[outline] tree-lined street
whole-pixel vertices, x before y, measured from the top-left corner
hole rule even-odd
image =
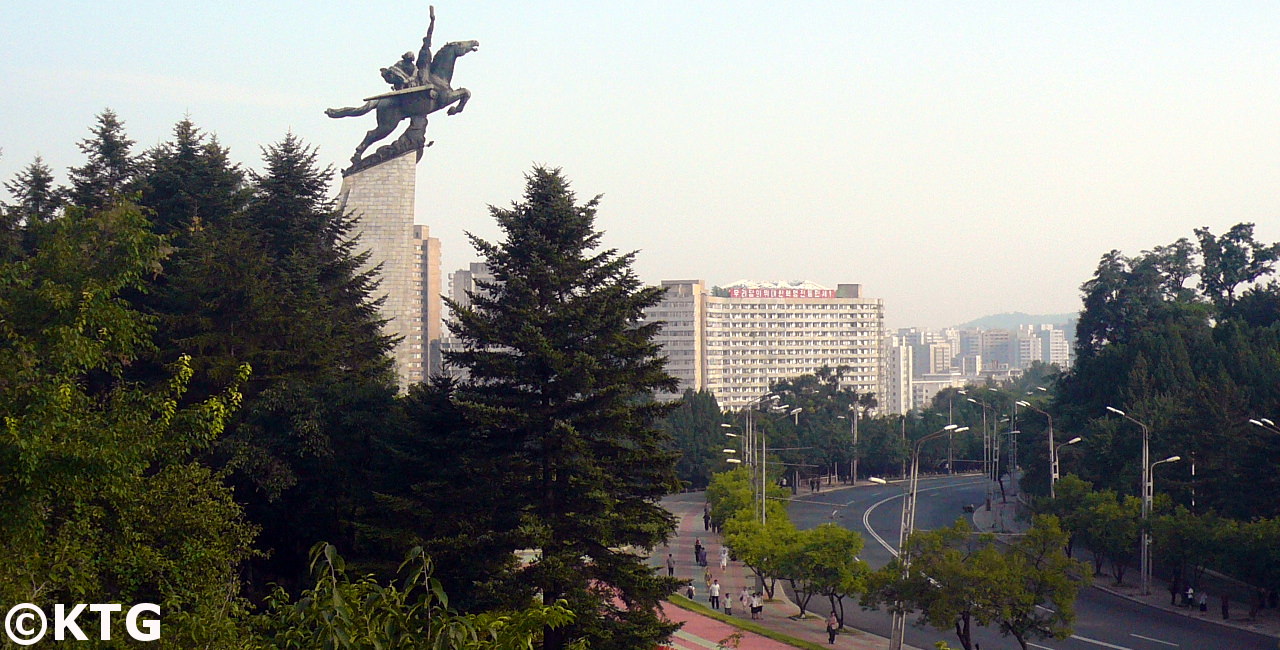
[[[1077,597],[1073,637],[1063,641],[1036,642],[1035,647],[1071,650],[1097,650],[1101,648],[1129,648],[1136,650],[1179,647],[1236,649],[1276,647],[1277,639],[1158,610],[1096,588],[1084,588]],[[886,486],[866,485],[834,489],[792,501],[788,510],[797,528],[807,528],[831,521],[834,511],[837,523],[861,533],[868,540],[861,557],[874,567],[886,564],[893,555],[880,539],[896,550],[902,492],[900,484],[892,483]],[[968,516],[963,511],[964,506],[982,503],[987,491],[981,477],[967,475],[922,479],[916,517],[916,529],[932,529],[950,525],[958,516]],[[851,613],[851,625],[888,637],[890,627],[888,612],[859,610]],[[907,629],[907,643],[919,647],[932,647],[933,642],[941,639],[953,642],[951,635],[931,630],[923,631],[913,626]],[[1018,648],[1017,643],[990,630],[979,630],[974,637],[983,649]]]

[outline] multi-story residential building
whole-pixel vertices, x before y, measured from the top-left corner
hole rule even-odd
[[[680,382],[679,391],[709,389],[724,408],[743,408],[767,392],[772,382],[811,373],[823,366],[850,368],[845,382],[860,393],[885,394],[883,300],[862,297],[860,284],[840,284],[835,290],[808,282],[780,283],[739,282],[723,288],[708,289],[702,280],[662,281],[666,292],[661,302],[645,311],[645,321],[665,323],[657,338],[669,360],[668,369]]]
[[[884,413],[904,415],[913,407],[913,385],[912,364],[913,346],[902,344],[900,339],[894,335],[886,338],[885,355],[885,378],[886,391],[879,403]]]

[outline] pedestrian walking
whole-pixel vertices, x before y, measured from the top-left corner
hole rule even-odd
[[[755,620],[763,620],[763,600],[759,592],[754,592],[751,597],[751,606],[752,618]]]
[[[1201,591],[1198,602],[1200,612],[1207,612],[1207,592]]]
[[[833,612],[828,616],[826,623],[826,628],[829,639],[829,644],[833,644],[837,635],[839,627],[839,622],[833,610]]]
[[[739,594],[738,599],[744,611],[749,609],[750,602],[750,598],[749,593],[746,586],[744,585],[741,590]]]
[[[701,559],[703,547],[701,543],[700,538],[696,538],[694,547],[695,557],[695,564],[702,565]]]
[[[1190,586],[1188,586],[1184,594],[1184,606],[1189,608],[1193,605],[1194,601],[1195,594],[1194,589]]]
[[[691,601],[695,599],[695,588],[691,580],[686,589],[686,597]]]
[[[722,545],[720,549],[720,559],[719,566],[722,573],[727,569],[729,558],[729,552],[728,548]]]
[[[709,602],[711,609],[715,610],[720,608],[720,595],[721,587],[717,579],[712,581],[711,585],[709,587]]]
[[[732,604],[733,598],[731,593],[726,593],[726,594],[723,600],[724,607],[724,611],[727,616],[732,616]]]
[[[672,553],[669,553],[666,562],[666,566],[668,573],[669,578],[674,576],[675,563]]]
[[[710,587],[713,581],[711,571],[709,567],[705,567],[703,574],[704,580],[704,584]]]
[[[704,521],[704,531],[709,531],[711,527],[711,520],[710,509],[709,504],[704,504],[703,523]]]

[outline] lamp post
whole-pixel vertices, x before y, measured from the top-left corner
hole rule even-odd
[[[1146,560],[1143,566],[1141,579],[1142,595],[1150,595],[1151,571],[1151,566],[1149,554],[1150,535],[1147,529],[1147,520],[1152,506],[1148,500],[1146,512],[1143,516],[1142,548],[1143,556]],[[1154,493],[1154,468],[1160,464],[1181,461],[1181,456],[1175,455],[1152,463],[1147,469],[1147,481],[1146,491],[1149,500]]]
[[[1037,412],[1045,416],[1048,422],[1048,432],[1049,470],[1050,493],[1051,499],[1056,498],[1055,489],[1055,484],[1057,477],[1057,470],[1058,466],[1057,455],[1057,449],[1055,444],[1052,415],[1024,400],[1019,400],[1016,404]]]
[[[1142,432],[1141,480],[1142,484],[1141,517],[1144,529],[1142,533],[1140,544],[1140,557],[1141,591],[1142,595],[1149,595],[1150,591],[1149,584],[1150,559],[1149,554],[1149,533],[1145,528],[1151,506],[1152,499],[1149,458],[1149,429],[1147,425],[1133,418],[1122,411],[1111,406],[1106,406],[1106,410],[1122,417],[1138,425]]]
[[[1077,436],[1066,442],[1056,445],[1054,452],[1054,456],[1051,471],[1052,481],[1056,482],[1060,477],[1059,469],[1060,453],[1061,448],[1070,445],[1076,444],[1082,441],[1082,437]],[[1052,494],[1053,483],[1051,483],[1051,492]]]
[[[1248,421],[1252,424],[1270,432],[1280,434],[1280,428],[1271,420],[1267,418],[1258,418],[1256,419],[1251,419]]]
[[[907,484],[901,519],[898,555],[903,579],[907,577],[910,564],[910,556],[906,552],[905,545],[914,527],[916,497],[917,495],[919,455],[924,443],[942,436],[967,431],[969,427],[960,427],[955,424],[949,424],[941,429],[925,436],[915,442],[911,458],[910,477]],[[890,640],[890,649],[901,650],[903,642],[906,615],[901,602],[895,603]]]
[[[988,433],[987,416],[987,409],[995,410],[990,405],[983,401],[975,399],[971,397],[966,397],[967,401],[979,405],[982,409],[983,423],[982,427],[984,450],[983,467],[984,473],[990,480],[992,472],[992,465],[991,461],[992,455],[990,437]],[[987,508],[989,509],[992,496],[992,486],[988,481],[987,486]],[[958,393],[967,395],[967,391],[961,390]]]
[[[859,440],[858,423],[859,414],[856,405],[849,405],[850,414],[847,418],[851,420],[851,433],[853,448],[851,463],[851,470],[850,485],[856,485],[858,471],[859,451],[858,444]],[[846,416],[840,415],[836,419],[846,419]]]

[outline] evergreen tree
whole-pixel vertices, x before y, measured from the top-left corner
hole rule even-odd
[[[305,578],[307,551],[316,540],[325,539],[340,545],[355,559],[355,516],[372,496],[367,475],[372,436],[394,416],[395,381],[386,353],[391,342],[381,334],[372,274],[357,271],[365,259],[354,253],[350,219],[338,213],[324,194],[333,171],[317,167],[315,152],[292,136],[264,150],[266,170],[248,177],[229,161],[228,152],[185,120],[175,128],[174,140],[149,152],[142,199],[155,211],[159,231],[171,234],[177,249],[151,296],[139,297],[160,319],[158,361],[189,353],[195,357],[194,398],[209,392],[244,363],[254,371],[243,387],[245,401],[209,460],[214,466],[230,470],[230,479],[250,518],[262,526],[261,543],[270,556],[255,563],[255,584],[276,581],[293,587]]]
[[[649,648],[675,630],[656,615],[657,603],[676,588],[676,580],[657,576],[631,548],[652,548],[668,537],[675,523],[656,501],[677,484],[669,441],[651,423],[667,409],[650,398],[653,391],[676,388],[654,339],[657,325],[640,325],[644,308],[658,303],[661,288],[644,288],[630,267],[635,255],[597,249],[602,235],[594,225],[598,197],[579,205],[560,171],[537,167],[528,175],[524,200],[508,209],[490,208],[507,239],[497,244],[470,237],[496,278],[464,308],[450,303],[465,350],[448,354],[446,360],[470,374],[455,396],[468,420],[483,428],[492,444],[472,448],[463,440],[455,454],[468,460],[480,453],[495,454],[504,474],[488,487],[504,490],[510,507],[523,517],[512,548],[535,548],[541,553],[516,579],[537,589],[546,602],[565,598],[577,617],[570,628],[546,630],[545,648],[560,649],[575,637],[587,638],[597,650]]]
[[[87,157],[85,164],[71,169],[69,175],[72,186],[69,192],[69,199],[72,204],[88,209],[102,209],[130,190],[138,168],[136,157],[131,153],[134,143],[125,133],[123,124],[112,110],[106,109],[97,116],[97,123],[91,130],[93,137],[81,141],[78,146]]]
[[[3,183],[15,202],[7,206],[19,222],[28,225],[51,221],[65,202],[65,190],[56,185],[52,171],[39,155],[31,163],[16,174],[14,180]]]

